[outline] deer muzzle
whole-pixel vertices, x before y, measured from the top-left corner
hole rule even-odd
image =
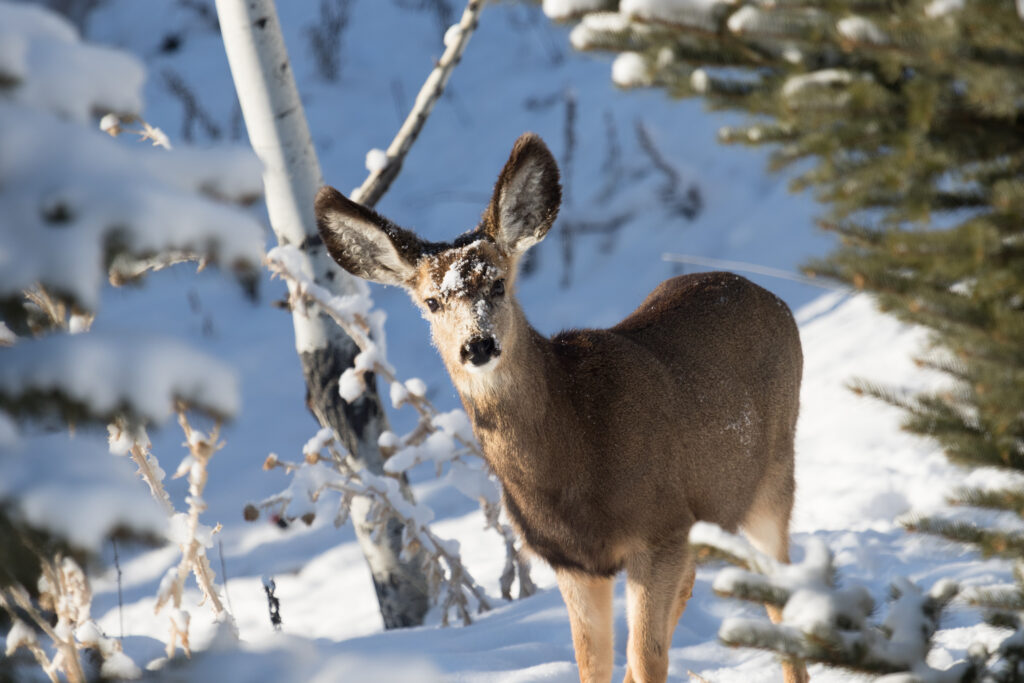
[[[500,351],[497,346],[495,339],[491,336],[472,338],[462,346],[460,354],[463,363],[470,363],[477,368],[485,365],[493,359],[500,355]]]

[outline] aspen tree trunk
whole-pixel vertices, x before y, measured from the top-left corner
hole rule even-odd
[[[346,294],[365,288],[366,284],[341,270],[325,252],[317,232],[313,210],[314,197],[323,180],[290,65],[273,0],[216,0],[216,6],[229,63],[252,147],[264,165],[264,180],[269,221],[279,243],[298,245],[306,257],[307,276],[335,293]],[[383,474],[383,461],[376,441],[388,424],[373,380],[368,382],[363,396],[351,405],[342,400],[337,389],[339,378],[358,352],[355,343],[314,305],[308,312],[292,311],[296,343],[306,382],[308,406],[322,425],[332,427],[359,465],[377,474]],[[369,502],[364,499],[354,501],[350,515],[374,581],[385,629],[421,624],[428,605],[427,584],[417,557],[407,562],[400,561],[402,525],[395,517],[387,520],[386,531],[374,541],[367,518]]]

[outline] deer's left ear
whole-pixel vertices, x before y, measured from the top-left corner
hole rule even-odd
[[[398,227],[375,212],[350,200],[332,187],[325,186],[318,191],[315,202],[315,214],[320,235],[329,253],[338,264],[353,275],[380,283],[405,286],[415,273],[417,263],[423,252],[423,242],[413,233]]]
[[[485,212],[483,229],[498,245],[519,255],[544,238],[557,216],[561,200],[559,173],[555,159],[540,137],[532,133],[526,133],[519,137],[513,148],[509,159],[498,178],[490,204]]]

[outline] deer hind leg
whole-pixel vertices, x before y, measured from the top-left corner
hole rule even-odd
[[[558,585],[568,609],[574,648],[580,679],[584,683],[607,683],[611,680],[614,662],[612,608],[614,577],[600,577],[561,569],[557,574]]]
[[[692,595],[696,574],[696,565],[692,558],[688,556],[678,594],[675,610],[669,621],[668,628],[668,641],[671,642],[674,631],[680,620],[685,610],[687,604]]]
[[[789,563],[789,525],[793,502],[792,472],[788,475],[788,486],[782,485],[770,495],[761,490],[742,524],[743,531],[755,548],[781,562]],[[806,683],[809,679],[805,664],[801,661],[785,659],[782,664],[784,683]],[[768,618],[777,625],[782,619],[781,609],[774,606],[766,606]]]
[[[638,554],[627,563],[627,602],[629,633],[627,648],[627,660],[626,683],[664,683],[668,672],[668,655],[672,633],[692,589],[691,573],[693,565],[683,544],[669,549],[661,548]]]

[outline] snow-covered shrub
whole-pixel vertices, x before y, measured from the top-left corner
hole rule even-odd
[[[241,150],[171,151],[164,135],[141,119],[144,67],[128,54],[82,42],[75,28],[64,19],[34,4],[0,3],[0,253],[0,403],[0,513],[19,539],[47,537],[85,557],[96,554],[113,530],[126,530],[180,543],[184,556],[164,597],[180,608],[180,585],[191,570],[216,612],[219,605],[202,545],[210,531],[199,523],[206,462],[216,449],[216,438],[193,432],[184,416],[186,407],[220,420],[237,413],[240,395],[233,370],[179,341],[152,336],[136,329],[95,333],[88,330],[100,307],[105,279],[116,285],[182,260],[230,266],[250,286],[263,254],[263,228],[249,213],[231,204],[252,202],[262,191],[259,162]],[[70,680],[81,680],[78,649],[97,647],[104,662],[100,675],[122,677],[137,671],[88,618],[88,588],[84,573],[72,559],[36,557],[45,575],[36,592],[43,601],[37,608],[22,587],[4,587],[3,605],[12,612],[54,608],[59,620],[52,635],[39,619],[35,626],[52,637],[52,656],[17,621],[7,647],[25,646],[48,671],[62,671]],[[177,411],[191,452],[178,474],[190,476],[190,512],[177,514],[158,484],[164,473],[149,452],[144,426],[163,423]],[[155,149],[113,136],[138,131],[165,149]],[[128,458],[136,461],[153,495],[132,474]],[[109,448],[93,427],[112,423]],[[26,548],[21,553],[49,553],[52,548]],[[77,612],[65,614],[73,596]],[[0,557],[5,567],[15,558]]]
[[[20,649],[27,649],[51,680],[58,680],[57,674],[62,673],[71,683],[83,683],[87,678],[80,656],[81,651],[89,649],[97,651],[102,662],[97,673],[105,679],[133,679],[141,677],[141,670],[123,651],[119,641],[105,635],[90,615],[92,596],[90,586],[84,571],[72,558],[59,556],[52,562],[44,562],[38,584],[39,607],[34,604],[27,591],[20,586],[7,590],[0,590],[0,605],[12,615],[12,625],[6,636],[5,656],[10,657]],[[54,653],[51,657],[38,639],[37,629],[45,635]],[[50,611],[56,615],[56,624],[51,623],[41,610]],[[32,621],[31,626],[16,615],[19,610]]]
[[[979,665],[974,656],[943,670],[932,669],[926,660],[944,608],[959,592],[956,582],[939,580],[927,592],[903,577],[892,583],[888,603],[879,620],[875,617],[876,603],[868,588],[860,585],[840,585],[830,550],[820,539],[809,539],[802,562],[785,565],[757,551],[744,540],[708,523],[697,523],[690,532],[690,544],[699,561],[724,560],[736,566],[720,570],[711,587],[717,595],[760,603],[780,611],[782,620],[775,625],[764,619],[728,617],[720,628],[719,637],[726,645],[769,650],[784,658],[825,664],[859,673],[885,676],[885,680],[944,682],[971,680]]]

